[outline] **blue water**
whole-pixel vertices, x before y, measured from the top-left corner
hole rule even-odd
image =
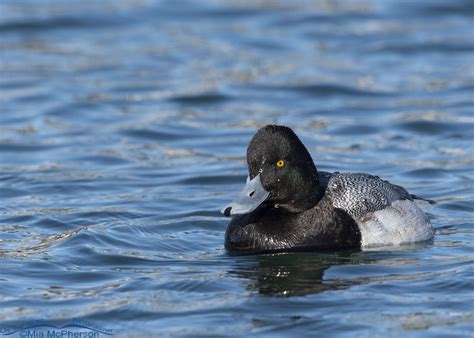
[[[2,0],[0,10],[0,328],[20,326],[33,319],[62,326],[74,317],[111,329],[119,337],[212,335],[392,337],[471,336],[474,329],[473,255],[474,195],[474,1],[288,1],[138,1]],[[252,134],[267,122],[288,125],[300,135],[321,171],[366,171],[406,187],[412,193],[439,201],[437,205],[420,204],[436,227],[433,242],[380,250],[231,257],[222,248],[227,220],[218,211],[237,195],[246,179],[245,150]]]

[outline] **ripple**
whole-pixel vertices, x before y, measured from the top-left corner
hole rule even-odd
[[[62,145],[52,144],[36,144],[30,143],[32,144],[22,143],[0,143],[0,152],[36,152],[44,150],[47,150],[59,147]]]
[[[212,175],[210,176],[203,176],[187,178],[180,181],[182,184],[191,185],[201,185],[205,184],[218,185],[223,185],[236,184],[245,182],[246,178],[242,176],[220,175]]]
[[[253,85],[250,87],[256,90],[278,92],[294,92],[307,95],[322,96],[340,95],[341,96],[386,96],[393,95],[392,93],[358,88],[340,84],[305,84],[283,85]]]
[[[10,33],[25,32],[37,32],[55,30],[84,29],[82,30],[93,28],[104,28],[119,24],[121,22],[111,17],[104,18],[103,16],[94,20],[91,16],[91,18],[71,16],[65,17],[56,17],[31,20],[31,18],[27,21],[17,21],[5,22],[0,24],[0,32]]]
[[[123,134],[128,136],[148,139],[157,140],[169,140],[178,139],[182,137],[182,135],[174,134],[169,132],[161,131],[157,131],[145,129],[135,129],[131,130],[126,130],[122,131]]]
[[[405,175],[415,177],[424,178],[428,177],[437,178],[441,178],[447,175],[449,175],[449,171],[438,168],[433,168],[426,167],[428,168],[417,169],[408,171],[403,174]]]
[[[108,165],[118,165],[131,163],[131,161],[121,157],[116,156],[96,155],[94,156],[90,156],[80,157],[76,159],[80,161],[87,163],[87,162],[91,162],[99,164]]]
[[[32,21],[24,22],[20,21],[0,24],[0,31],[4,32],[29,31],[49,30],[54,29],[86,28],[88,23],[87,21],[72,17],[67,18],[59,18],[47,19]]]
[[[217,93],[201,93],[203,94],[189,95],[175,96],[169,99],[170,101],[181,104],[186,105],[202,105],[217,104],[225,102],[231,100],[231,97],[229,96]]]
[[[333,133],[336,135],[363,135],[374,134],[380,132],[380,128],[371,126],[369,125],[354,125],[350,126],[341,127],[334,129]],[[351,152],[360,150],[360,145],[353,145],[346,150]]]
[[[23,190],[11,188],[0,188],[0,194],[2,197],[9,198],[25,195],[29,193]]]
[[[375,51],[384,53],[388,52],[404,54],[418,54],[435,53],[439,53],[443,54],[449,51],[451,53],[470,53],[474,51],[474,46],[465,43],[443,42],[432,42],[430,43],[415,43],[411,44],[403,43],[389,45],[378,47]]]
[[[44,254],[48,248],[55,244],[59,243],[72,237],[79,233],[82,229],[83,230],[87,228],[75,228],[75,229],[68,231],[55,234],[44,238],[38,238],[36,237],[25,240],[28,242],[38,242],[34,243],[23,244],[24,241],[20,241],[22,245],[15,245],[13,248],[5,250],[0,248],[0,257],[26,257],[31,255],[40,254]]]
[[[422,5],[416,2],[410,3],[407,9],[406,13],[411,13],[411,15],[415,14],[416,15],[420,14],[428,16],[435,16],[439,17],[456,15],[463,16],[472,16],[474,9],[473,1],[465,0],[453,2],[447,3],[442,3],[438,2],[428,3]]]
[[[1,58],[0,177],[0,315],[1,326],[16,326],[34,319],[60,322],[72,316],[93,321],[125,336],[175,335],[304,336],[316,332],[322,336],[470,335],[472,326],[472,291],[473,189],[472,44],[472,1],[425,2],[373,1],[236,1],[222,2],[211,0],[179,2],[126,0],[110,2],[55,0],[40,5],[36,0],[0,1]],[[245,150],[256,129],[270,122],[292,126],[308,147],[321,169],[369,172],[406,186],[419,195],[438,200],[435,206],[420,203],[436,229],[432,242],[362,251],[320,252],[238,257],[227,255],[223,243],[228,221],[218,211],[246,179]]]
[[[434,135],[450,133],[454,131],[459,131],[464,129],[467,127],[463,124],[434,121],[413,121],[409,122],[399,123],[398,126],[403,129],[413,132]]]

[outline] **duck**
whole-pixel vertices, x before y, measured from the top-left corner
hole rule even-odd
[[[409,193],[405,188],[391,183],[376,176],[365,173],[346,173],[318,171],[310,153],[291,128],[279,125],[266,125],[257,131],[248,145],[246,156],[248,175],[245,186],[234,201],[224,207],[221,211],[224,215],[231,218],[225,233],[225,249],[231,254],[263,254],[280,252],[361,249],[399,245],[430,240],[434,233],[430,220],[414,201],[421,200],[434,204],[435,202]]]

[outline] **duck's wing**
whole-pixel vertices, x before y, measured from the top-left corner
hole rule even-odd
[[[326,192],[333,202],[333,206],[344,210],[354,218],[359,219],[372,212],[384,209],[397,200],[413,200],[413,196],[408,193],[403,187],[392,184],[375,176],[363,173],[334,173],[336,174],[320,173],[321,181],[323,186],[327,185]],[[327,181],[327,184],[323,184]]]

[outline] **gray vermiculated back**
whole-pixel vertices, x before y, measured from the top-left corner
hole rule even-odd
[[[350,214],[354,218],[359,219],[369,213],[383,209],[395,201],[405,199],[412,200],[411,196],[403,187],[392,184],[375,176],[363,173],[337,173],[319,172],[321,184],[326,189],[326,193],[330,196],[334,206],[344,210]]]

